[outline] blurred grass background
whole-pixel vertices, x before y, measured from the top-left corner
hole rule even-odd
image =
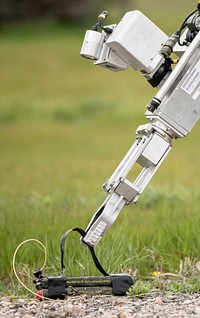
[[[50,274],[58,274],[60,267],[59,239],[66,230],[76,226],[85,228],[96,210],[107,195],[101,190],[101,185],[108,179],[135,139],[135,131],[138,126],[146,121],[144,114],[147,104],[157,91],[150,86],[140,74],[130,69],[126,72],[114,73],[93,66],[91,62],[81,58],[79,54],[85,31],[93,25],[99,12],[97,12],[93,20],[77,23],[60,23],[50,20],[16,22],[1,24],[0,31],[1,40],[0,61],[1,66],[0,85],[1,96],[0,101],[0,233],[0,289],[2,293],[20,293],[12,272],[11,263],[14,250],[21,241],[28,238],[37,238],[46,244],[49,254],[47,269]],[[151,271],[161,268],[167,271],[177,271],[180,260],[186,258],[199,259],[200,243],[198,236],[200,220],[199,209],[200,192],[199,187],[199,147],[200,129],[198,124],[186,139],[175,141],[173,149],[136,206],[125,207],[116,222],[96,249],[105,269],[110,272],[125,271],[133,272],[138,271],[139,275],[150,275]],[[102,1],[101,11],[106,9],[110,13],[107,23],[117,22],[126,11],[139,9],[168,34],[178,28],[184,19],[196,6],[196,1],[161,1],[155,0],[150,2],[144,1],[135,1],[124,7],[121,2],[108,6]],[[87,253],[87,249],[80,244],[77,235],[72,234],[67,244],[66,275],[93,275],[97,273]],[[42,252],[33,245],[29,245],[21,249],[17,259],[19,271],[25,280],[32,280],[32,271],[42,265]]]

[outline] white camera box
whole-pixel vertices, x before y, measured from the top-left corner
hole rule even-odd
[[[143,14],[140,11],[136,10],[135,11],[127,12],[114,30],[113,32],[106,42],[107,45],[113,50],[129,65],[136,70],[143,71],[149,73],[152,71],[150,66],[155,57],[157,56],[162,46],[167,40],[168,36],[162,31],[151,21]]]

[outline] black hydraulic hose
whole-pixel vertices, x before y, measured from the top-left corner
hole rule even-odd
[[[178,43],[180,46],[184,46],[185,44],[180,42],[181,33],[183,29],[187,26],[187,23],[186,23],[189,18],[195,13],[199,10],[197,9],[196,9],[192,11],[185,19],[179,29],[175,32],[178,36]]]

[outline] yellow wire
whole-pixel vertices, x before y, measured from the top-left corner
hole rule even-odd
[[[16,256],[18,251],[21,247],[23,245],[29,242],[35,242],[42,246],[44,253],[44,262],[42,267],[41,270],[43,270],[46,265],[47,259],[47,250],[43,243],[36,239],[29,239],[25,240],[17,246],[17,247],[14,253],[12,263],[13,271],[15,276],[20,284],[27,290],[34,295],[38,297],[38,294],[29,289],[26,285],[22,282],[17,273],[15,264],[16,262]],[[51,301],[53,300],[47,297],[41,296],[40,296],[42,300],[44,299],[51,300]]]

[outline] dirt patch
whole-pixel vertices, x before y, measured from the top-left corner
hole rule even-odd
[[[75,318],[80,317],[97,318],[95,317],[116,318],[128,318],[132,317],[137,318],[141,317],[148,318],[184,317],[200,317],[200,294],[172,294],[164,296],[156,295],[152,295],[141,299],[133,297],[123,296],[125,297],[107,296],[86,296],[88,295],[68,297],[66,300],[58,301],[45,301],[41,302],[30,299],[23,299],[13,300],[9,297],[4,297],[0,298],[0,318],[64,318],[70,317]]]

